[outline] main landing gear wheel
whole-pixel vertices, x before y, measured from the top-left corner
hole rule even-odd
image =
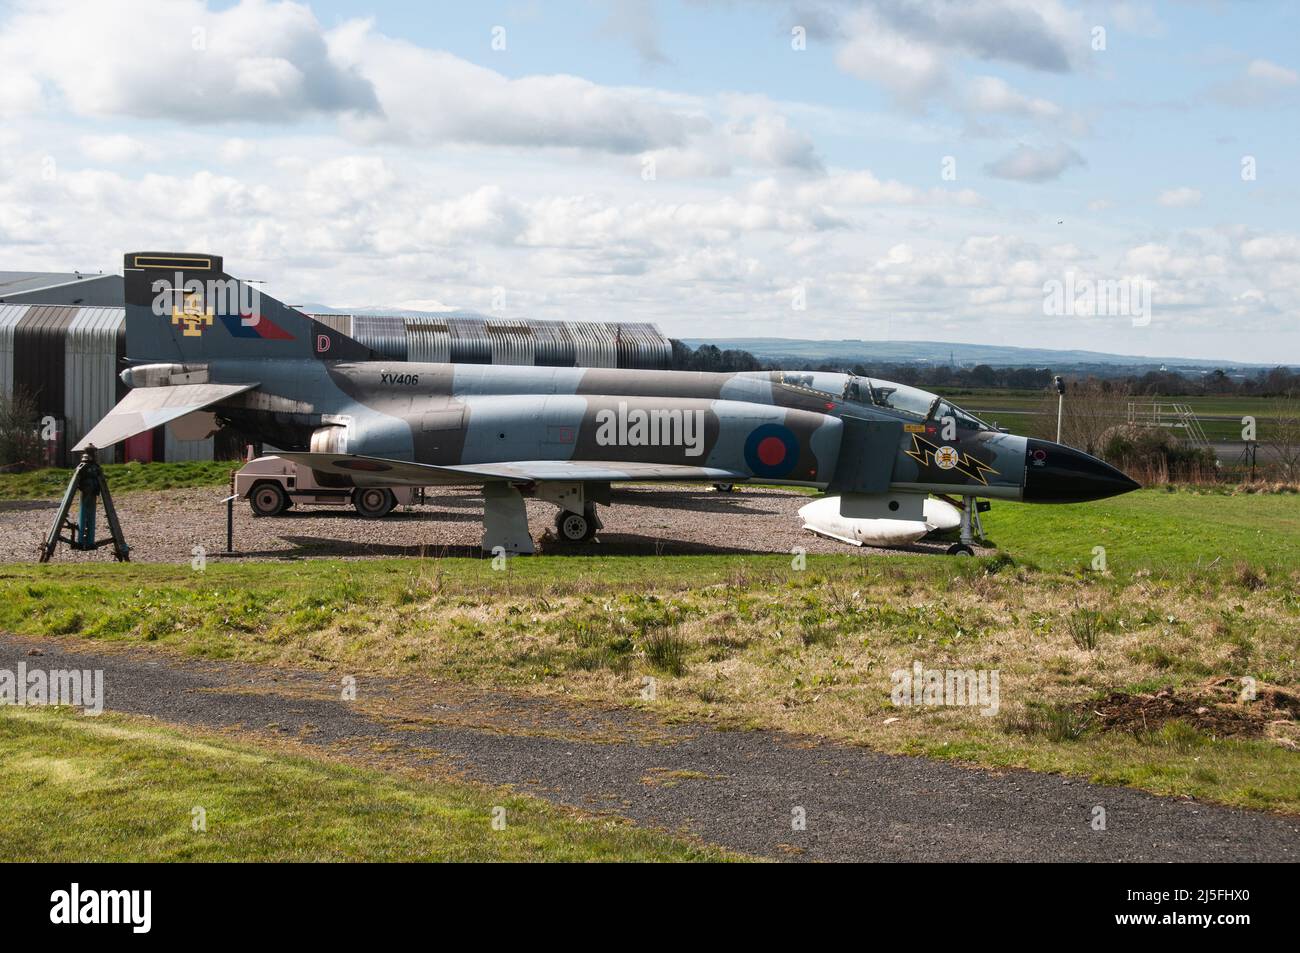
[[[947,549],[947,555],[958,556],[974,556],[975,552],[972,547],[963,543],[956,543]]]
[[[263,482],[254,486],[248,497],[251,510],[256,517],[272,517],[280,515],[290,506],[289,496],[279,483],[271,482]]]
[[[599,527],[598,521],[592,511],[580,514],[569,511],[561,510],[556,519],[556,528],[560,539],[566,542],[575,543],[590,541],[595,535]]]
[[[387,515],[396,505],[396,500],[392,491],[386,488],[374,487],[358,487],[353,494],[353,504],[355,509],[365,519],[380,519]]]

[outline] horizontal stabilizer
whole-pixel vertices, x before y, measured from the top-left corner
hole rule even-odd
[[[747,479],[747,474],[717,468],[651,463],[543,460],[442,466],[358,455],[277,451],[277,456],[322,472],[348,476],[358,483],[400,483],[416,485],[454,484],[474,484],[490,482],[615,482],[644,481],[691,482],[734,481]]]
[[[257,387],[258,383],[240,384],[215,384],[205,383],[147,387],[138,387],[132,390],[78,442],[73,451],[78,452],[90,447],[103,449],[135,435],[149,430],[235,395]]]

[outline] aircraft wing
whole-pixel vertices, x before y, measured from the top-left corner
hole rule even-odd
[[[276,451],[276,456],[320,471],[348,476],[356,481],[395,482],[423,485],[455,483],[570,481],[574,482],[683,481],[735,481],[748,479],[750,475],[720,468],[631,462],[565,461],[547,460],[458,465],[433,465],[357,455]]]
[[[240,384],[214,384],[204,383],[134,388],[72,448],[75,453],[92,446],[102,449],[240,393],[258,387],[258,383]]]

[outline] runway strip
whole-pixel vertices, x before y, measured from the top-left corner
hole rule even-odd
[[[450,686],[357,679],[357,701],[341,700],[341,673],[330,675],[188,659],[149,649],[89,647],[75,640],[38,640],[0,634],[0,668],[103,669],[107,710],[151,716],[166,722],[292,740],[349,760],[442,774],[453,772],[488,784],[502,784],[586,811],[618,813],[643,825],[678,831],[746,853],[788,860],[865,861],[1294,861],[1300,858],[1300,819],[1224,808],[1024,771],[996,773],[913,757],[896,756],[774,732],[718,731],[703,725],[663,725],[650,712],[594,708],[566,702]],[[1106,808],[1106,831],[1091,829],[1095,806]],[[792,829],[801,807],[806,829]]]

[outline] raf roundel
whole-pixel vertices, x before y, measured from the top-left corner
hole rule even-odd
[[[756,476],[771,478],[780,478],[788,475],[796,465],[799,454],[799,444],[793,433],[783,425],[772,423],[760,426],[751,432],[745,443],[745,460],[752,473]]]

